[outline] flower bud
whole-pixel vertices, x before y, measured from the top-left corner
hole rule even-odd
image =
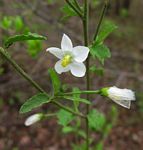
[[[101,95],[104,96],[105,96],[109,98],[118,104],[126,108],[130,108],[131,102],[132,101],[136,100],[135,99],[135,95],[133,91],[129,89],[121,89],[114,86],[112,87],[110,87],[101,89]]]
[[[31,115],[31,116],[27,118],[25,122],[25,126],[29,126],[39,121],[43,118],[43,114],[39,113],[37,114]]]

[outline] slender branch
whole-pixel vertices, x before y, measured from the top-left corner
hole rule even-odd
[[[86,118],[86,116],[80,113],[74,111],[67,107],[56,101],[52,101],[50,102],[61,108],[73,114],[74,115],[78,116],[82,118]]]
[[[74,2],[79,11],[82,12],[82,10],[78,2],[76,1],[78,0],[74,0]]]
[[[80,94],[100,94],[100,90],[96,90],[94,91],[85,91],[73,92],[63,93],[63,95],[67,95]],[[62,95],[61,94],[61,96],[62,96]]]
[[[106,12],[107,8],[108,8],[109,0],[105,0],[104,5],[102,9],[101,13],[97,27],[93,40],[95,42],[100,29],[102,22]]]
[[[88,29],[89,13],[89,0],[84,0],[84,17],[83,22],[84,38],[84,42],[85,46],[88,46],[89,39],[87,38],[89,37],[88,33]],[[88,57],[86,63],[86,67],[87,71],[86,72],[86,89],[89,90],[90,88],[90,83],[89,79],[90,79],[89,73],[89,69],[90,57]],[[89,124],[88,119],[87,117],[85,121],[86,125],[86,150],[89,150]],[[89,113],[89,107],[90,106],[86,105],[86,117]],[[89,96],[87,93],[87,98],[89,101]]]
[[[15,61],[11,59],[11,57],[6,50],[1,47],[0,48],[0,53],[11,65],[15,68],[17,72],[21,74],[21,76],[31,83],[31,85],[35,87],[39,92],[46,93],[32,78],[18,65]],[[85,118],[87,117],[82,114],[77,113],[66,107],[59,103],[55,101],[52,101],[50,102],[65,110],[73,114],[83,118]]]
[[[81,12],[68,0],[65,0],[70,7],[76,12],[81,19],[83,18],[83,16]]]
[[[33,85],[31,86],[33,86],[39,91],[43,93],[46,93],[33,79],[19,66],[15,61],[11,59],[11,57],[7,51],[1,47],[0,48],[0,54],[12,65],[19,74],[21,74],[21,76],[22,76],[28,81]]]

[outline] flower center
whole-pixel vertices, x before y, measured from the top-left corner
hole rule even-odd
[[[64,68],[65,67],[67,66],[71,63],[72,59],[71,55],[67,54],[69,55],[65,55],[62,60],[61,64]]]

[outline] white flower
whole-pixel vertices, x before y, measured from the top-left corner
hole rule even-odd
[[[133,91],[129,89],[121,89],[114,86],[113,87],[107,88],[103,88],[103,95],[108,97],[118,104],[126,108],[130,108],[131,102],[132,101],[136,100],[135,99],[135,95]]]
[[[25,126],[29,126],[41,120],[41,119],[43,115],[44,114],[39,114],[41,113],[32,115],[26,119],[25,124]]]
[[[45,51],[48,51],[54,55],[58,58],[60,59],[55,65],[55,69],[57,73],[62,74],[60,73],[71,71],[72,74],[77,77],[82,77],[84,76],[86,72],[86,68],[84,64],[82,63],[87,59],[89,52],[89,48],[84,46],[79,46],[73,47],[72,41],[71,40],[68,36],[64,34],[62,38],[61,45],[61,50],[60,48],[52,47],[49,48]]]

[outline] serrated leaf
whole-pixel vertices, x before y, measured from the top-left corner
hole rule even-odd
[[[35,33],[30,33],[30,32],[26,34],[16,35],[13,36],[8,38],[5,42],[4,44],[5,48],[9,48],[13,43],[22,41],[33,40],[44,40],[48,39],[44,36],[39,35]]]
[[[96,40],[96,44],[98,44],[103,43],[106,38],[116,29],[117,29],[117,27],[113,22],[109,21],[105,21],[101,27],[101,29]]]
[[[32,97],[23,104],[20,109],[20,113],[25,113],[30,111],[34,109],[35,108],[39,107],[46,103],[49,103],[50,101],[50,99],[48,95],[43,93],[40,93]]]
[[[88,116],[89,126],[92,130],[93,129],[97,131],[101,131],[103,128],[106,122],[106,118],[105,118],[104,114],[94,109],[95,110],[90,111],[89,115]]]
[[[52,85],[54,90],[54,93],[55,95],[59,93],[61,89],[61,83],[57,73],[56,73],[54,69],[49,69],[48,71],[50,75],[52,81]]]
[[[63,126],[67,126],[74,118],[74,117],[71,113],[66,111],[62,109],[58,112],[57,111],[58,123]]]
[[[65,97],[65,99],[73,101],[80,102],[87,104],[91,104],[91,102],[85,99],[78,97],[67,96],[63,96],[64,99]]]
[[[100,45],[93,45],[90,47],[90,51],[93,57],[96,58],[96,56],[99,60],[99,62],[100,60],[102,64],[104,64],[104,60],[107,58],[110,58],[111,56],[111,55],[110,51],[108,47],[102,44]]]

